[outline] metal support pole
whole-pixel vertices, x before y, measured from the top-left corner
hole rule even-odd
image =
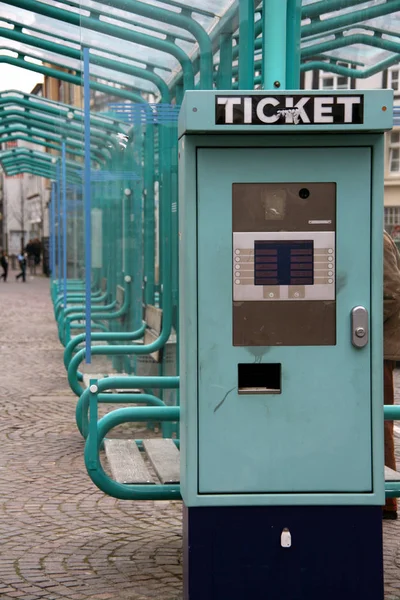
[[[301,18],[302,0],[288,0],[287,7],[287,43],[286,66],[286,89],[291,89],[295,90],[300,88],[300,65],[301,55],[300,50],[301,28]]]
[[[232,64],[233,58],[232,37],[232,33],[223,33],[220,37],[220,59],[217,80],[217,87],[221,90],[228,90],[232,88]]]
[[[89,48],[83,48],[84,101],[84,150],[85,154],[84,171],[84,212],[85,234],[85,293],[86,297],[85,304],[85,314],[86,324],[85,331],[86,335],[85,354],[85,360],[86,364],[91,364],[91,168],[90,145],[90,61]]]
[[[144,141],[144,153],[145,157],[144,168],[144,242],[145,246],[144,259],[145,293],[145,304],[154,304],[155,266],[155,221],[154,188],[154,172],[155,168],[154,153],[154,124],[150,122],[147,124]]]
[[[58,289],[62,288],[61,287],[61,192],[60,169],[60,164],[58,159],[56,166],[57,204],[57,267]]]
[[[52,180],[51,185],[51,192],[50,215],[51,222],[50,229],[50,261],[51,279],[53,280],[55,276],[55,263],[56,259],[55,236],[55,213],[56,191],[56,182]]]
[[[61,162],[62,176],[61,175],[62,183],[62,208],[63,238],[63,282],[64,308],[68,307],[67,306],[67,205],[66,190],[67,186],[66,175],[66,146],[64,140],[62,143]]]
[[[239,89],[253,89],[254,85],[254,0],[239,0]]]
[[[286,57],[287,53],[286,42],[287,16],[287,0],[264,0],[262,16],[263,22],[263,64],[262,73],[263,89],[286,89]]]
[[[142,127],[140,122],[134,124],[133,164],[135,172],[140,178],[140,186],[138,181],[133,182],[131,199],[132,215],[132,225],[130,229],[132,240],[132,253],[130,266],[133,279],[132,286],[132,295],[131,308],[133,330],[139,329],[143,319],[143,293],[142,289],[143,283],[143,212],[142,177],[142,163],[141,159],[143,151],[143,142]]]

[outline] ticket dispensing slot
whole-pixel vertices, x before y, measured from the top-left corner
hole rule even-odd
[[[250,364],[238,364],[238,394],[281,394],[281,363],[252,363]]]

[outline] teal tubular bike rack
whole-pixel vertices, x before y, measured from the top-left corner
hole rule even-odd
[[[98,420],[97,409],[97,399],[95,394],[90,393],[90,412],[89,433],[85,447],[85,463],[89,476],[99,489],[111,496],[121,499],[132,500],[147,500],[180,499],[180,484],[158,485],[151,484],[147,485],[119,484],[106,475],[99,459],[99,452],[105,437],[110,429],[120,424],[128,422],[169,421],[179,421],[180,409],[176,407],[128,407],[115,410]]]
[[[146,404],[150,406],[155,406],[164,407],[165,405],[163,401],[157,397],[151,394],[141,393],[101,393],[96,395],[98,403],[110,403],[114,404],[123,403],[127,404],[131,403],[138,404]],[[89,388],[86,388],[76,404],[75,416],[77,427],[83,437],[87,438],[89,431],[89,417],[88,413],[91,393]]]
[[[136,331],[130,334],[127,335],[130,336],[125,339],[128,339],[136,338],[137,334],[138,336],[138,331]],[[163,92],[165,96],[165,87],[163,91]],[[141,331],[143,330],[138,330]]]
[[[131,302],[131,288],[130,290],[131,280],[130,276],[126,275],[125,278],[125,290],[123,303],[119,309],[114,312],[102,312],[97,309],[91,313],[92,322],[97,319],[103,321],[115,320],[122,317],[126,314]],[[67,345],[70,340],[70,334],[71,324],[75,321],[85,319],[85,312],[76,312],[66,317],[65,324],[65,331],[63,339]],[[114,308],[116,304],[116,300],[112,303]]]
[[[171,204],[171,189],[170,185],[171,167],[171,147],[168,126],[160,125],[159,129],[160,139],[160,155],[162,179],[161,200],[161,205],[168,203],[161,212],[160,231],[165,232],[166,236],[163,244],[161,277],[163,281],[165,272],[166,278],[163,287],[163,297],[165,301],[163,307],[163,324],[160,336],[154,343],[144,346],[96,346],[92,348],[92,355],[107,354],[114,356],[123,355],[149,354],[163,347],[169,338],[171,331],[172,307],[170,274],[171,270],[170,240],[171,222],[170,208]],[[85,356],[85,349],[80,350],[72,359],[71,355],[76,347],[71,345],[63,358],[68,365],[68,376],[71,388],[79,397],[83,391],[79,383],[82,377],[77,368]],[[141,324],[134,332],[123,335],[118,334],[118,338],[105,336],[107,340],[130,341],[139,337],[145,329]],[[91,339],[101,339],[97,337],[91,336]]]

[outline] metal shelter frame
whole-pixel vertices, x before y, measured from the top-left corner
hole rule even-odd
[[[85,107],[82,111],[16,92],[0,94],[0,143],[19,139],[59,152],[58,157],[38,150],[19,148],[0,152],[0,161],[5,172],[10,175],[26,172],[52,179],[52,262],[54,278],[53,296],[58,307],[60,340],[68,342],[70,328],[76,321],[85,320],[85,332],[67,344],[65,361],[72,390],[81,395],[79,364],[92,355],[112,355],[116,369],[136,370],[141,357],[164,351],[158,372],[163,378],[158,387],[178,388],[177,377],[169,378],[166,351],[173,329],[177,336],[176,355],[179,351],[177,255],[177,166],[176,121],[171,111],[164,118],[156,110],[146,111],[148,95],[156,95],[159,106],[179,105],[186,89],[251,89],[258,85],[265,89],[299,89],[300,71],[319,69],[348,77],[365,78],[400,61],[400,44],[396,32],[367,24],[370,19],[379,19],[400,10],[400,0],[390,0],[365,8],[365,0],[322,0],[302,5],[301,0],[264,0],[263,4],[249,0],[226,2],[221,14],[169,0],[162,2],[172,10],[136,0],[112,0],[113,11],[124,10],[124,14],[110,13],[110,3],[91,3],[87,0],[60,0],[56,6],[37,0],[9,0],[3,4],[68,25],[66,32],[41,36],[40,24],[19,22],[15,16],[6,15],[0,22],[0,32],[10,43],[2,42],[0,60],[85,87]],[[85,216],[85,280],[69,281],[67,274],[67,204],[72,215]],[[100,474],[102,488],[118,497],[141,498],[179,497],[179,490],[156,486],[115,486]],[[120,109],[132,119],[128,122],[92,113],[90,105],[90,90],[119,97],[130,102]],[[91,332],[97,321],[115,318],[116,287],[123,286],[132,299],[122,322],[101,333]],[[143,306],[156,305],[163,313],[162,326],[156,337],[141,344],[146,327]],[[105,215],[101,228],[103,241],[101,266],[93,267],[92,212]],[[94,295],[104,274],[108,280],[109,312],[95,309]],[[68,197],[68,184],[84,185],[84,204]],[[97,36],[92,45],[90,35],[109,37],[121,42],[115,49],[103,48]],[[87,449],[89,469],[99,448],[93,448],[96,419],[92,419],[92,446]],[[87,413],[90,392],[82,394],[76,414]],[[156,213],[158,221],[159,278],[155,275]],[[125,42],[147,50],[150,56],[130,54]],[[374,51],[375,63],[368,58],[368,51],[354,59],[354,46]],[[68,303],[77,294],[83,304],[73,312],[68,312]],[[104,267],[106,255],[114,260],[112,273]],[[400,487],[393,484],[387,493],[398,494]],[[107,342],[111,345],[91,346],[93,341]],[[82,33],[81,41],[71,28]],[[51,66],[37,64],[38,59]],[[85,341],[86,348],[77,349]]]

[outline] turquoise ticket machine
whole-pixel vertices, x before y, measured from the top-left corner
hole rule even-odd
[[[270,600],[345,600],[367,598],[383,600],[381,507],[384,503],[382,340],[382,271],[384,131],[392,128],[392,91],[348,91],[328,93],[306,91],[186,92],[179,123],[180,215],[180,265],[181,483],[184,506],[185,600],[237,600],[263,598]]]

